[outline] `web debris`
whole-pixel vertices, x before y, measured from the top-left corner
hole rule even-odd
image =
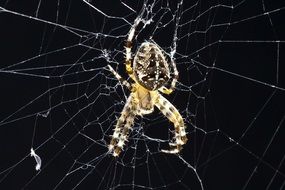
[[[40,157],[37,155],[33,149],[32,147],[31,149],[31,153],[30,153],[32,158],[33,156],[36,162],[35,170],[38,171],[41,169],[42,162]]]

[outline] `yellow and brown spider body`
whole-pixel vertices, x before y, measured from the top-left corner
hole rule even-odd
[[[134,102],[137,106],[137,115],[143,116],[143,115],[152,113],[154,109],[154,106],[159,95],[157,91],[150,91],[139,84],[135,84],[134,87],[134,92],[132,93],[133,95]]]
[[[187,141],[184,121],[177,109],[166,99],[160,93],[170,94],[174,89],[178,76],[178,72],[175,64],[172,59],[169,64],[164,55],[163,50],[154,43],[150,42],[143,42],[136,52],[133,62],[131,61],[132,55],[131,56],[132,41],[135,31],[135,29],[139,21],[137,21],[131,29],[129,33],[126,45],[126,69],[134,83],[131,84],[125,80],[109,65],[108,66],[110,70],[120,82],[128,88],[131,92],[127,100],[120,117],[117,121],[109,147],[109,150],[115,157],[119,155],[123,149],[133,125],[136,115],[142,116],[153,112],[156,106],[174,126],[173,139],[169,144],[171,148],[168,150],[161,150],[166,153],[179,153],[183,146]],[[170,83],[170,88],[165,87]]]
[[[153,43],[148,42],[144,42],[139,48],[134,58],[133,67],[134,75],[138,83],[142,86],[149,90],[156,90],[163,86],[167,83],[170,78],[170,71],[168,63],[160,48],[156,45]]]

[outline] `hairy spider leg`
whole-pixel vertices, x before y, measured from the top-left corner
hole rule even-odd
[[[171,61],[171,64],[173,71],[171,74],[174,75],[170,78],[172,78],[170,89],[173,90],[175,89],[176,85],[176,83],[178,79],[179,74],[175,63],[172,59]]]
[[[136,110],[136,104],[133,103],[133,97],[132,93],[131,93],[124,107],[120,117],[117,121],[116,127],[115,127],[109,147],[109,151],[113,154],[114,157],[120,156],[119,155],[123,149],[124,144],[128,137],[129,131],[132,127],[134,121]],[[127,88],[131,90],[132,88],[131,84],[124,79],[109,65],[108,64],[109,69],[120,82],[122,84],[126,86]]]
[[[128,138],[129,134],[129,132],[132,128],[137,111],[137,103],[133,92],[132,92],[127,100],[120,117],[117,121],[117,123],[113,133],[109,147],[109,151],[113,154],[114,157],[120,156],[119,155],[123,149],[123,147]],[[124,79],[109,65],[108,66],[109,70],[113,73],[115,77],[119,80],[121,84],[125,85],[129,90],[133,91],[136,89],[129,82]]]
[[[131,50],[132,48],[133,42],[132,42],[135,35],[136,28],[140,22],[140,19],[136,19],[134,23],[129,32],[125,47],[126,51],[126,58],[125,62],[126,68],[127,73],[129,74],[132,79],[133,79],[133,75],[131,74],[133,74],[132,63],[132,54]]]
[[[184,122],[182,117],[176,108],[165,98],[161,95],[159,95],[158,99],[156,104],[155,104],[158,108],[168,119],[170,121],[174,124],[174,135],[173,139],[171,143],[169,143],[170,147],[170,150],[162,150],[162,152],[175,154],[180,152],[180,149],[181,151],[183,145],[186,144],[187,140],[188,140],[186,135],[185,126]]]
[[[113,73],[114,76],[118,79],[120,83],[124,85],[130,90],[132,90],[132,88],[131,84],[120,76],[109,64],[108,66],[109,70]]]
[[[131,93],[131,94],[127,100],[120,117],[117,121],[112,137],[109,147],[109,151],[113,154],[114,157],[120,156],[119,155],[123,149],[124,146],[126,141],[128,141],[129,132],[133,129],[132,128],[136,114],[137,107],[134,101],[133,93]]]

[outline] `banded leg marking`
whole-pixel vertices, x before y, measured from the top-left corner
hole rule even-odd
[[[131,58],[132,60],[132,53],[131,51],[132,47],[132,43],[134,42],[132,42],[135,35],[136,28],[140,22],[141,21],[140,19],[136,19],[134,23],[129,32],[125,47],[126,51],[126,62],[125,60],[126,69],[127,73],[131,75],[133,72],[131,62],[132,64]]]
[[[180,149],[181,151],[183,145],[186,144],[187,140],[188,140],[186,135],[185,126],[184,122],[182,117],[176,108],[165,98],[161,95],[159,95],[158,102],[155,104],[158,108],[168,119],[170,121],[174,124],[174,135],[173,139],[171,143],[169,143],[170,147],[170,149],[168,150],[162,150],[162,152],[175,154],[180,152]]]
[[[173,71],[172,75],[173,75],[171,83],[170,89],[174,90],[174,89],[176,85],[176,83],[178,79],[179,74],[177,69],[176,65],[172,59],[171,61],[171,65],[173,69]]]
[[[132,88],[131,84],[121,77],[109,64],[108,66],[109,70],[112,72],[115,77],[119,80],[121,84],[125,85],[130,91]]]
[[[135,115],[136,111],[136,107],[133,103],[133,97],[131,93],[124,107],[120,117],[117,122],[112,137],[109,147],[109,151],[113,154],[114,157],[120,156],[119,155],[123,149],[124,145],[128,138],[130,130],[132,130],[132,127],[134,123]]]

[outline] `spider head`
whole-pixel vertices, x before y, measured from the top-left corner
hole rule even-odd
[[[156,90],[163,86],[167,83],[170,78],[170,75],[169,64],[166,59],[162,51],[156,44],[149,42],[145,42],[141,44],[141,45],[138,49],[134,58],[133,67],[134,75],[138,83],[144,87],[149,90]]]

